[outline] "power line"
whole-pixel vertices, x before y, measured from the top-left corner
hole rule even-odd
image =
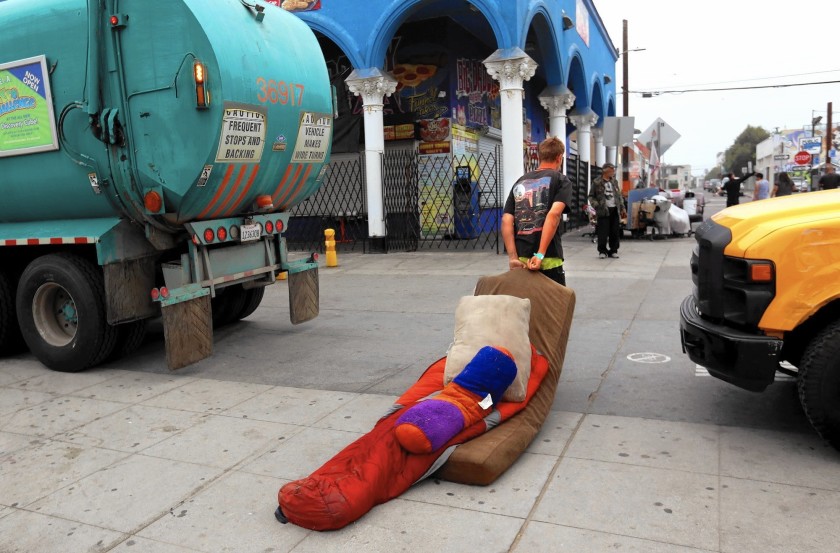
[[[833,84],[840,83],[840,80],[828,81],[802,83],[778,84],[769,85],[738,87],[725,87],[719,88],[697,89],[668,90],[654,91],[628,91],[632,94],[639,94],[645,97],[649,97],[658,96],[664,94],[678,94],[700,92],[709,92],[743,90],[752,90],[774,88],[782,88],[806,86]]]
[[[830,70],[793,74],[764,77],[757,77],[753,78],[724,81],[701,83],[691,83],[679,85],[687,87],[694,86],[704,86],[735,83],[756,81],[782,78],[797,77],[829,73],[835,73],[840,72],[840,69],[833,69],[835,70]],[[666,85],[664,86],[652,86],[649,88],[671,88],[673,85]]]

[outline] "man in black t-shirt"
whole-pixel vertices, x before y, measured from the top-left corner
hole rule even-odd
[[[506,201],[502,221],[502,235],[509,260],[509,266],[511,270],[524,268],[541,271],[544,275],[565,286],[565,275],[561,240],[562,228],[562,214],[571,201],[572,185],[568,178],[560,172],[565,148],[561,140],[555,137],[542,141],[538,148],[540,163],[537,169],[522,176],[514,185]]]
[[[834,166],[830,164],[826,166],[826,173],[818,180],[819,190],[837,189],[840,184],[840,175],[837,174]]]

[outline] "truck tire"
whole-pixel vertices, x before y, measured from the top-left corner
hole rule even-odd
[[[25,349],[25,344],[20,333],[16,316],[15,301],[15,291],[14,280],[7,273],[0,271],[0,355],[6,355],[20,352]]]
[[[116,325],[116,329],[117,333],[115,346],[112,352],[108,357],[106,361],[115,361],[124,357],[130,355],[139,349],[146,337],[147,322],[144,318],[140,320]]]
[[[42,256],[31,262],[21,276],[16,296],[17,317],[24,340],[36,358],[50,369],[65,372],[78,372],[103,361],[112,352],[116,341],[117,329],[107,323],[104,293],[104,281],[102,273],[95,264],[79,256],[67,253],[59,253]]]
[[[238,314],[244,309],[246,298],[246,294],[244,289],[239,285],[233,285],[218,291],[216,297],[211,300],[211,304],[213,327],[216,328],[224,326],[239,320]]]
[[[259,306],[264,296],[265,290],[264,285],[259,287],[245,290],[245,303],[237,318],[239,320],[246,318],[252,314]]]
[[[840,449],[840,321],[836,321],[818,333],[806,348],[799,368],[798,387],[800,402],[811,424],[824,439],[835,448]]]

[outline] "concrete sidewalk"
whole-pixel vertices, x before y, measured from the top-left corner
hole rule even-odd
[[[708,376],[680,352],[677,307],[691,287],[688,261],[694,240],[623,241],[619,260],[598,260],[592,242],[578,233],[564,237],[569,285],[578,293],[575,320],[554,409],[528,451],[492,486],[476,487],[426,480],[341,531],[320,533],[278,523],[273,516],[279,486],[308,474],[368,429],[429,364],[443,355],[452,337],[455,304],[470,293],[479,275],[503,272],[507,258],[483,252],[443,252],[377,255],[339,254],[339,268],[321,270],[321,316],[306,325],[289,325],[285,283],[269,288],[263,305],[247,321],[217,331],[214,357],[175,373],[167,371],[159,328],[135,356],[78,375],[49,372],[28,354],[0,360],[0,552],[109,551],[155,553],[400,551],[635,552],[830,552],[840,544],[837,509],[840,504],[840,456],[814,435],[797,404],[795,382],[781,380],[763,394],[744,392]]]

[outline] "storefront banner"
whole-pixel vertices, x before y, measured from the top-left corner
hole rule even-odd
[[[0,64],[0,157],[19,155],[58,149],[57,136],[45,55]]]

